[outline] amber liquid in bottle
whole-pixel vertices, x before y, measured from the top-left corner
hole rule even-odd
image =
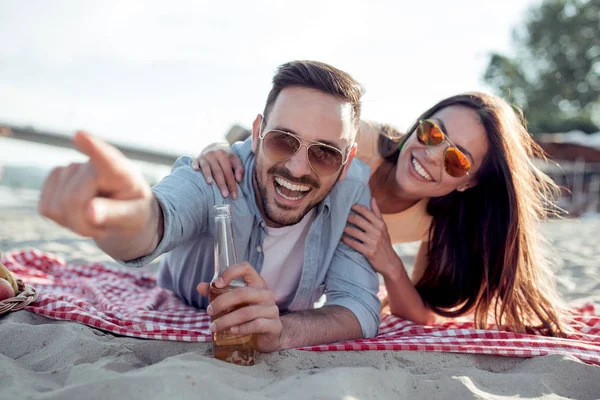
[[[226,204],[214,206],[215,232],[215,274],[209,290],[209,301],[211,302],[219,296],[237,287],[246,286],[246,283],[242,280],[233,280],[230,285],[224,288],[218,288],[214,286],[214,282],[228,266],[237,263],[231,218],[230,206]],[[227,330],[216,333],[213,333],[213,357],[220,360],[239,365],[254,365],[255,362],[256,352],[253,346],[253,334],[236,334]],[[239,308],[246,306],[246,304],[241,304],[235,308],[229,309],[211,317],[212,321]]]
[[[254,365],[256,352],[253,346],[253,334],[235,334],[228,330],[217,333],[213,333],[213,354],[214,358],[231,363],[239,365]],[[220,289],[215,287],[211,284],[209,292],[209,299],[211,302],[220,295],[234,288],[230,286]],[[212,319],[216,319],[236,309],[230,309],[212,317]],[[244,307],[247,304],[243,304],[236,308]]]

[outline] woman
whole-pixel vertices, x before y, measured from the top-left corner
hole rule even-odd
[[[354,205],[355,216],[350,214],[343,242],[366,256],[375,270],[383,276],[388,294],[386,304],[394,315],[423,324],[433,323],[436,316],[455,317],[473,312],[476,327],[486,328],[490,316],[499,328],[517,332],[539,331],[551,335],[564,335],[558,299],[550,279],[550,267],[539,246],[537,223],[556,211],[555,202],[559,190],[552,180],[534,165],[533,157],[543,157],[541,149],[531,138],[517,113],[501,98],[481,93],[468,93],[446,98],[421,115],[405,136],[393,134],[393,129],[384,126],[382,135],[371,125],[363,123],[357,140],[359,149],[357,157],[371,167],[370,186],[373,198],[371,210],[361,205]],[[208,181],[214,175],[220,187],[225,188],[222,176],[226,175],[231,187],[235,187],[232,168],[239,181],[242,171],[234,155],[222,149],[200,155],[194,167],[201,168]],[[411,280],[392,244],[421,240]]]

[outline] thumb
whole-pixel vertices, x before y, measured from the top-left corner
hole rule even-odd
[[[208,298],[209,294],[209,289],[210,283],[202,282],[204,283],[199,283],[197,286],[197,290],[201,296]]]
[[[382,218],[382,214],[379,209],[375,198],[372,198],[371,201],[371,208],[374,213],[377,217],[381,219]]]
[[[97,197],[90,200],[88,211],[88,217],[91,224],[98,228],[126,228],[129,230],[139,228],[147,219],[148,199],[120,200],[115,200],[101,197]]]

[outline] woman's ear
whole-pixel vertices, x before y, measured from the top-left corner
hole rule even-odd
[[[477,184],[478,183],[476,179],[473,178],[467,182],[464,183],[457,187],[456,191],[462,192],[466,191],[468,189],[475,187]]]

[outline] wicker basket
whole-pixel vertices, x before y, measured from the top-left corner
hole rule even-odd
[[[8,313],[12,311],[17,311],[23,309],[33,302],[37,299],[38,295],[37,291],[31,286],[25,283],[22,280],[18,279],[16,280],[18,287],[18,292],[16,296],[0,301],[0,316],[4,314]]]

